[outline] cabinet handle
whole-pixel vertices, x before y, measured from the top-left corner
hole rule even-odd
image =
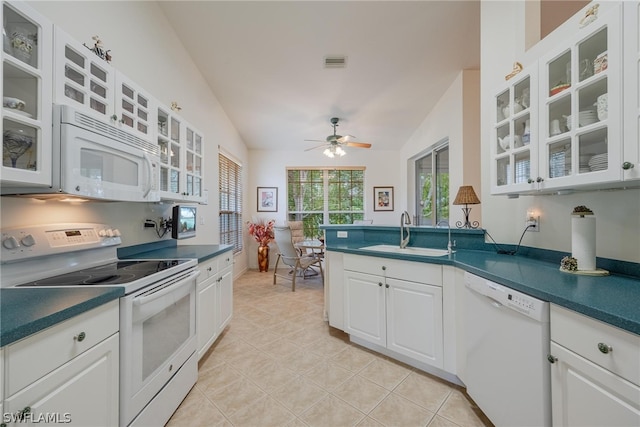
[[[76,336],[74,336],[74,340],[79,341],[77,342],[82,342],[86,337],[86,336],[85,332],[81,332]]]
[[[382,287],[384,285],[382,284],[384,283],[380,282],[378,283],[379,287]]]
[[[613,347],[604,343],[598,343],[598,348],[601,353],[606,354],[607,354],[613,351]]]
[[[547,361],[548,359],[549,363],[553,364],[558,360],[557,357],[554,356],[550,354],[547,355]]]
[[[622,169],[624,170],[628,170],[634,168],[634,164],[630,162],[624,162],[622,165]]]

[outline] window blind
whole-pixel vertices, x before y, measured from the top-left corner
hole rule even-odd
[[[233,253],[239,253],[243,248],[242,232],[243,228],[242,213],[242,166],[222,154],[219,154],[219,215],[220,243],[233,245]]]

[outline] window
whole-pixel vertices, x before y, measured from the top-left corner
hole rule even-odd
[[[324,224],[351,224],[355,220],[364,219],[364,168],[354,168],[345,169],[327,169],[323,168],[305,169],[295,169],[291,168],[287,170],[287,217],[289,221],[304,221],[304,237],[316,237],[320,235],[319,225]]]
[[[233,253],[239,253],[243,248],[242,232],[243,228],[242,213],[242,166],[222,154],[219,154],[219,200],[220,210],[219,217],[220,240],[221,244],[229,244],[233,245]]]
[[[449,222],[449,156],[448,141],[447,141],[415,161],[416,185],[416,212],[417,224],[422,225],[437,225],[443,221]]]

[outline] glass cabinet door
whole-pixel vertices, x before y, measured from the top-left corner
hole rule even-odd
[[[73,105],[77,108],[82,107],[84,111],[88,112],[99,118],[115,121],[115,115],[116,109],[114,105],[115,96],[114,92],[115,80],[115,71],[105,60],[101,58],[86,46],[76,41],[63,31],[56,27],[55,32],[55,82],[54,101],[59,104],[68,104]]]
[[[21,2],[2,2],[3,39],[2,64],[2,93],[3,97],[2,120],[3,141],[2,152],[2,187],[21,186],[50,186],[52,181],[51,171],[52,147],[51,137],[52,109],[52,71],[50,67],[52,62],[52,51],[41,47],[52,41],[52,26],[49,21]]]
[[[172,115],[169,111],[162,108],[157,108],[157,142],[160,148],[160,179],[159,188],[161,197],[173,199],[184,193],[181,184],[181,122]]]
[[[536,149],[537,139],[537,66],[531,70],[524,70],[509,80],[495,98],[495,120],[492,145],[493,157],[492,176],[492,194],[502,194],[529,191],[536,187],[532,183],[532,178],[536,172],[537,166]]]
[[[116,73],[116,109],[115,114],[120,125],[127,130],[136,134],[144,139],[151,139],[152,125],[150,124],[156,122],[155,116],[156,112],[150,107],[150,96],[136,84],[131,81],[120,73]]]
[[[543,79],[541,94],[544,98],[539,129],[542,136],[540,163],[540,189],[571,188],[581,185],[620,181],[622,173],[618,160],[622,151],[620,110],[622,101],[621,80],[621,15],[619,6],[578,29],[575,38],[566,45],[544,57],[540,62]]]
[[[624,109],[623,154],[620,166],[623,171],[623,180],[632,181],[640,180],[640,51],[640,2],[624,2],[623,9],[625,35],[624,50]]]
[[[186,131],[186,177],[186,192],[188,196],[192,196],[197,199],[202,196],[202,136],[194,130],[187,126]]]

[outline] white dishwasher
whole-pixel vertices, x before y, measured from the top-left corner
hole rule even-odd
[[[550,364],[547,360],[550,344],[549,303],[540,300],[467,272],[465,276],[465,315],[467,362],[465,383],[468,393],[486,415],[498,427],[551,426]]]

